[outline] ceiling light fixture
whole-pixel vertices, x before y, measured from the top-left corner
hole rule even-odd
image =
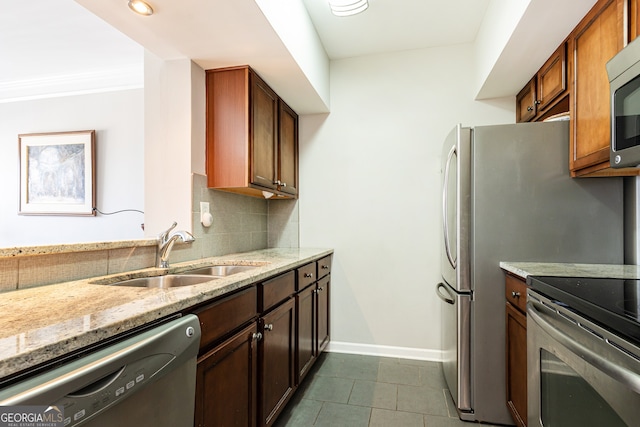
[[[333,14],[341,17],[354,15],[362,12],[367,9],[369,5],[367,0],[329,0],[330,7]]]
[[[136,13],[145,16],[149,16],[153,14],[153,8],[149,4],[142,0],[129,0],[128,3],[129,8]]]

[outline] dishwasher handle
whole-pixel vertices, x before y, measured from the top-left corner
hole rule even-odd
[[[125,370],[126,366],[123,366],[111,373],[76,391],[67,394],[67,396],[72,398],[81,397],[86,397],[98,393],[103,390],[104,390],[120,377]]]

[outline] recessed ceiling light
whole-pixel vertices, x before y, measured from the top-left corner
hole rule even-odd
[[[357,14],[362,12],[368,8],[368,0],[329,0],[329,3],[332,13],[337,16],[349,16]]]
[[[131,10],[140,15],[149,16],[153,14],[153,8],[149,4],[142,0],[129,0],[128,5]]]

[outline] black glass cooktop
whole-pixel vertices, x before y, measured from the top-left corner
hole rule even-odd
[[[611,331],[625,336],[640,344],[640,280],[608,278],[582,278],[539,276],[532,276],[527,280],[532,289],[546,296],[561,305],[593,320]]]

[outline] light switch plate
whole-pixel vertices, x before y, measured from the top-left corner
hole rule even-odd
[[[201,220],[202,225],[205,227],[209,227],[212,225],[213,219],[213,218],[210,212],[210,204],[207,202],[200,202]]]

